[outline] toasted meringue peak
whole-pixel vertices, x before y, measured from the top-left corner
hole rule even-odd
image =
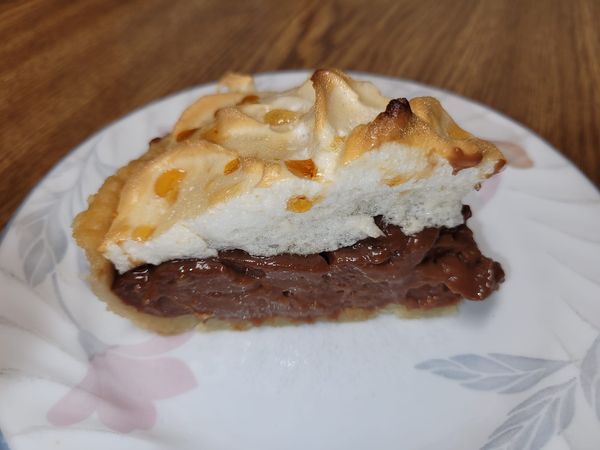
[[[373,84],[354,80],[337,69],[320,69],[298,87],[282,92],[256,92],[252,77],[236,74],[227,74],[219,84],[229,91],[201,97],[184,111],[169,135],[153,145],[152,153],[121,190],[118,212],[99,250],[122,272],[143,263],[156,264],[174,258],[209,257],[224,249],[241,249],[255,255],[269,255],[285,253],[308,254],[335,249],[381,233],[372,217],[379,215],[411,234],[429,226],[453,226],[461,222],[461,199],[471,190],[502,167],[504,159],[495,146],[464,131],[451,119],[436,99],[430,97],[389,99],[380,94]]]
[[[322,133],[328,136],[347,136],[352,129],[358,125],[369,121],[386,107],[389,100],[382,96],[376,88],[370,83],[354,81],[339,70],[331,69],[320,69],[315,72],[311,78],[314,87],[316,99],[314,107],[315,115],[315,121],[314,125],[316,133]]]
[[[230,92],[245,93],[250,93],[256,91],[254,81],[252,76],[245,74],[238,73],[234,72],[227,72],[219,81],[218,86],[219,90],[226,90]]]

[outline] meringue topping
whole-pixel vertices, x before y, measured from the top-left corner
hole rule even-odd
[[[357,81],[336,69],[320,69],[300,86],[283,92],[256,92],[252,77],[231,73],[219,84],[229,91],[201,97],[184,111],[170,134],[154,144],[159,150],[126,183],[121,192],[118,211],[100,249],[121,273],[143,263],[157,264],[175,258],[203,258],[216,255],[219,250],[242,249],[254,255],[307,254],[333,250],[382,233],[372,218],[378,215],[410,234],[432,226],[455,226],[462,222],[461,201],[466,194],[502,167],[504,158],[493,144],[474,137],[456,124],[436,99],[430,97],[387,99],[371,83]]]

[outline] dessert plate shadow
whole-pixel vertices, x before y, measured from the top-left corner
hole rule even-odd
[[[403,80],[354,72],[355,78],[371,80],[390,98],[434,95],[464,129],[497,143],[509,161],[508,168],[466,199],[475,213],[469,223],[483,252],[504,264],[508,278],[500,290],[484,303],[463,303],[457,314],[423,319],[404,319],[384,314],[368,321],[254,328],[247,331],[195,332],[173,337],[156,337],[106,310],[85,285],[86,261],[71,238],[70,221],[86,204],[86,200],[115,169],[144,152],[150,139],[167,133],[182,110],[198,96],[214,91],[214,85],[204,85],[154,102],[103,129],[70,153],[37,185],[6,228],[0,246],[0,410],[0,444],[13,450],[64,449],[306,449],[592,449],[600,443],[600,193],[571,163],[532,132],[488,108],[448,92]],[[309,72],[281,72],[257,75],[258,89],[279,90],[300,83]]]

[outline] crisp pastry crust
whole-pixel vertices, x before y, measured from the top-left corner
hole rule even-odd
[[[335,190],[337,179],[347,167],[361,166],[367,154],[390,145],[399,145],[418,154],[417,163],[411,159],[412,172],[396,170],[383,160],[379,182],[385,189],[418,190],[420,180],[436,177],[447,169],[452,177],[466,169],[473,175],[463,177],[465,186],[470,187],[500,170],[504,164],[503,156],[492,144],[476,138],[459,127],[443,109],[437,100],[426,97],[388,101],[371,84],[353,80],[335,69],[317,70],[309,81],[281,96],[267,92],[256,92],[251,77],[235,74],[224,77],[220,86],[230,91],[202,97],[186,109],[168,135],[152,141],[148,151],[107,179],[96,195],[90,196],[88,209],[75,217],[73,234],[79,246],[83,248],[90,263],[90,283],[93,290],[113,311],[148,329],[164,334],[178,333],[206,321],[207,316],[190,314],[176,317],[159,317],[143,313],[121,301],[111,290],[117,267],[121,272],[144,263],[160,263],[161,259],[140,258],[144,251],[133,252],[152,239],[167,235],[178,224],[197,217],[261,189],[265,191],[283,186],[303,187],[307,190],[286,198],[284,207],[292,216],[328,206],[327,201],[318,197],[323,189]],[[379,230],[368,220],[358,227],[362,234],[352,234],[329,250],[353,243],[360,238],[377,236]],[[207,237],[201,249],[186,257],[213,256],[219,248],[241,248],[224,240],[212,249],[204,244],[213,242]],[[373,314],[373,310],[347,309],[337,320],[363,318]],[[244,322],[220,321],[212,319],[208,322],[216,327],[224,325],[241,328]],[[184,251],[191,245],[177,235]],[[392,305],[387,310],[406,311],[401,305]],[[285,319],[277,318],[266,323],[288,323]],[[411,311],[408,315],[432,314],[424,311]],[[370,211],[365,218],[386,212]],[[291,247],[284,243],[285,251],[306,246]],[[321,150],[306,152],[307,145]],[[306,253],[314,253],[316,249],[308,248]],[[394,215],[386,218],[394,223]],[[310,196],[308,191],[320,193]]]
[[[90,266],[89,282],[93,291],[101,300],[105,301],[110,310],[120,315],[128,318],[138,325],[161,334],[175,334],[191,328],[198,322],[198,318],[191,315],[174,318],[165,318],[153,316],[139,312],[135,308],[125,304],[112,292],[111,288],[115,274],[114,265],[101,254],[99,248],[110,227],[118,206],[122,188],[128,179],[148,161],[164,152],[167,147],[164,142],[155,142],[151,144],[148,152],[117,171],[115,175],[109,177],[96,194],[90,197],[88,209],[77,216],[73,224],[73,235],[78,245],[84,250]]]

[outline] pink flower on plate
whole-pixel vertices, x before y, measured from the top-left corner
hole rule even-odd
[[[533,167],[534,163],[525,150],[521,145],[506,141],[490,141],[493,143],[502,151],[507,161],[507,165],[513,168],[520,169],[528,169]],[[480,208],[488,203],[493,198],[497,191],[502,179],[502,173],[501,173],[484,182],[478,196],[480,204]]]
[[[502,152],[506,158],[508,165],[517,168],[521,169],[525,169],[530,168],[534,166],[534,162],[529,156],[526,151],[521,145],[507,141],[500,141],[492,141]]]
[[[196,387],[197,383],[192,371],[180,360],[172,357],[157,356],[181,345],[190,338],[191,334],[165,338],[158,337],[141,344],[125,346],[107,347],[92,336],[95,341],[90,347],[90,334],[86,332],[84,348],[96,347],[90,358],[90,366],[83,380],[52,407],[47,414],[48,421],[54,426],[65,427],[81,422],[96,412],[101,422],[109,429],[126,434],[136,429],[150,429],[155,425],[157,414],[155,401],[179,395]]]

